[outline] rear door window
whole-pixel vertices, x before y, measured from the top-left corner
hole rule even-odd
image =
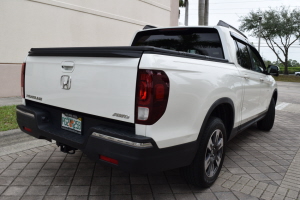
[[[264,69],[265,71],[265,66],[258,52],[253,48],[249,48],[250,52],[251,52],[251,56],[253,65],[252,66],[252,70],[258,72],[263,73]]]
[[[242,67],[250,70],[252,69],[252,65],[249,52],[248,51],[247,45],[240,42],[236,40],[237,48],[237,58],[238,62]]]
[[[213,28],[173,28],[175,29],[169,28],[171,29],[162,29],[138,32],[131,46],[152,46],[160,48],[178,51],[181,51],[194,54],[209,56],[224,59],[224,55],[221,42],[218,31]]]

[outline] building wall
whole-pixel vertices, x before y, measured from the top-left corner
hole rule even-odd
[[[140,30],[147,24],[161,27],[176,26],[178,22],[178,0],[0,0],[0,65],[0,97],[18,95],[20,90],[19,81],[19,75],[15,76],[16,68],[20,68],[21,65],[13,65],[10,63],[22,63],[26,57],[29,50],[34,47],[56,47],[97,46],[125,46],[130,44],[136,31]],[[17,88],[10,88],[11,94],[8,92],[4,92],[3,80],[8,81],[6,77],[15,77],[10,79],[11,82],[18,82]],[[5,84],[14,87],[12,83]],[[14,78],[18,76],[18,81]]]
[[[173,26],[178,26],[179,24],[179,0],[171,0],[171,8],[170,21],[170,25]]]
[[[0,71],[1,69],[0,76],[0,97],[7,97],[20,96],[21,92],[21,79],[20,81],[21,73],[21,64],[0,64]]]

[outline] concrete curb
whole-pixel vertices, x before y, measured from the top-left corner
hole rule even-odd
[[[51,142],[44,140],[42,140],[36,139],[32,137],[32,138],[33,139],[29,141],[25,141],[14,144],[8,146],[0,147],[0,156],[2,156],[19,152],[38,147],[47,145],[52,144]],[[0,132],[0,138],[4,138],[8,136],[11,136],[16,135],[17,138],[18,134],[26,134],[19,129],[13,129],[15,130],[11,130]],[[31,137],[31,136],[28,135],[28,137]]]
[[[3,136],[12,134],[22,131],[19,129],[12,129],[14,130],[1,131],[0,133],[0,137]]]
[[[2,97],[4,98],[0,98],[0,107],[3,106],[17,105],[22,103],[22,98],[20,97]]]

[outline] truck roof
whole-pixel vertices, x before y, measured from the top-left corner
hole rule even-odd
[[[219,20],[218,24],[215,26],[180,26],[168,27],[164,27],[158,28],[154,26],[150,25],[146,25],[143,29],[142,31],[146,31],[150,29],[152,30],[159,29],[173,29],[174,27],[174,29],[191,28],[212,28],[221,27],[219,26],[225,27],[232,30],[236,33],[243,37],[247,40],[248,38],[240,31],[236,28],[225,22],[221,20]]]

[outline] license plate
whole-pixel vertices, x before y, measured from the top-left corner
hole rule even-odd
[[[82,118],[77,116],[78,115],[74,115],[66,113],[62,113],[62,117],[61,124],[62,129],[68,130],[76,133],[81,134],[82,128]]]

